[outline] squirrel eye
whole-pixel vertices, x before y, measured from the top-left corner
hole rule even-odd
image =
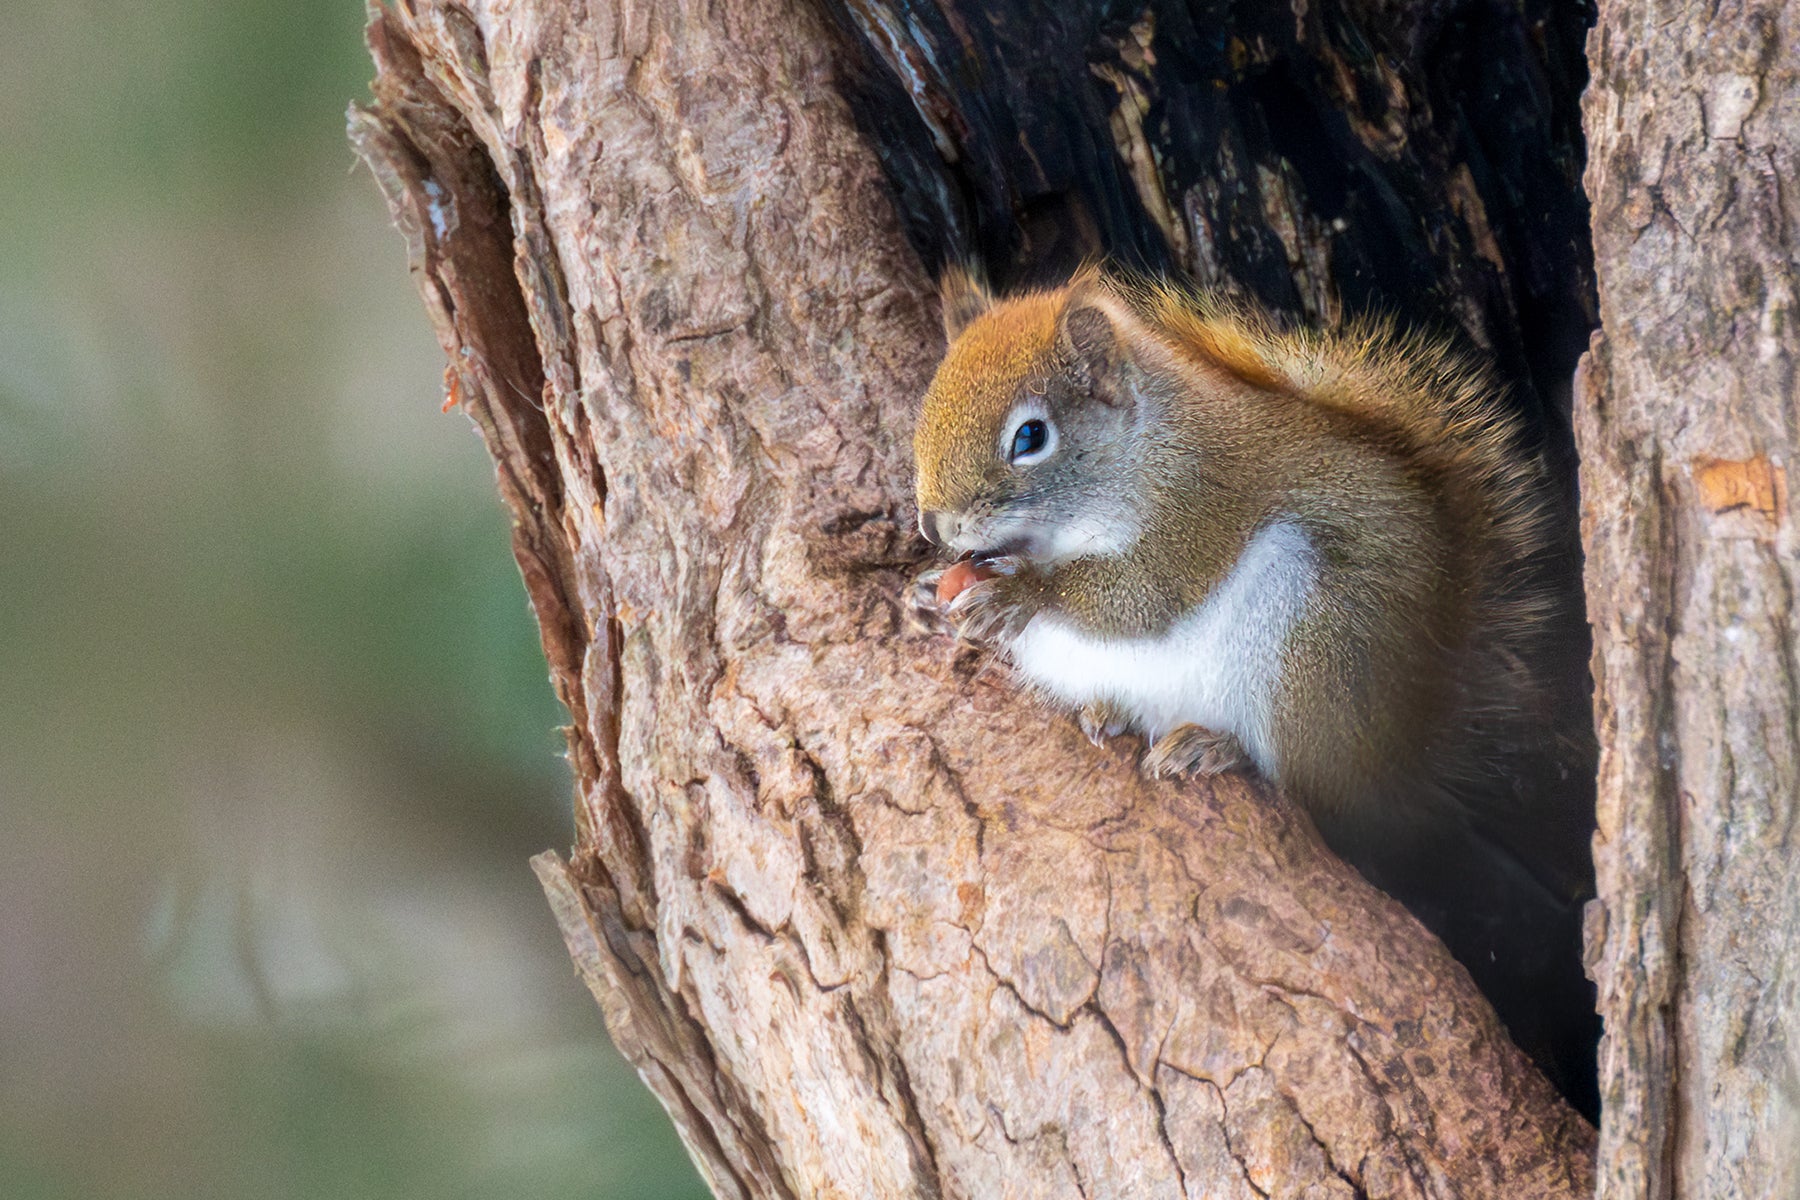
[[[1020,424],[1015,431],[1009,455],[1009,461],[1015,464],[1043,457],[1050,438],[1048,423],[1040,419],[1030,419]]]

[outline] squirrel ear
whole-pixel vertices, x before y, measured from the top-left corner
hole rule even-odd
[[[1110,405],[1123,404],[1127,398],[1124,371],[1129,356],[1109,315],[1098,306],[1077,296],[1059,315],[1056,344],[1058,356],[1076,385],[1094,398]]]
[[[954,340],[969,323],[993,306],[994,298],[976,272],[968,266],[952,263],[941,273],[938,282],[946,340]]]

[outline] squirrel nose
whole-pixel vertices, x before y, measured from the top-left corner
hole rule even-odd
[[[934,546],[941,548],[945,545],[945,538],[939,524],[941,514],[934,512],[921,512],[919,520],[920,528],[923,535]]]

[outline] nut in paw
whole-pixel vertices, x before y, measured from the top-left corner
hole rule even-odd
[[[1035,593],[1018,574],[1019,565],[1016,559],[998,557],[982,561],[975,580],[961,585],[943,611],[961,639],[979,645],[999,646],[1014,640],[1040,608]]]

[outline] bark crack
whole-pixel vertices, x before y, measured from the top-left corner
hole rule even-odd
[[[1138,1080],[1138,1086],[1146,1095],[1154,1111],[1156,1132],[1175,1174],[1183,1196],[1188,1194],[1186,1174],[1177,1151],[1168,1133],[1166,1104],[1153,1082],[1146,1082],[1138,1076],[1132,1065],[1128,1045],[1108,1013],[1096,998],[1091,998],[1082,1008],[1093,1016],[1115,1045],[1126,1073]],[[1150,1068],[1152,1081],[1157,1063],[1151,1063]]]

